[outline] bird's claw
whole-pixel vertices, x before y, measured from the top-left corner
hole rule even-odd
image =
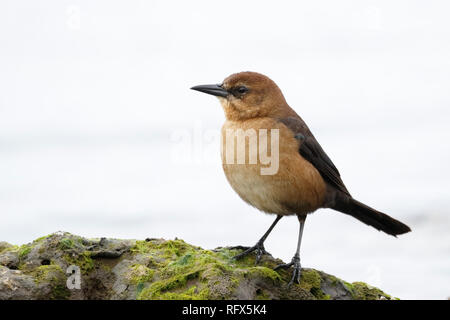
[[[285,269],[290,268],[292,265],[293,267],[292,277],[288,284],[289,288],[294,282],[298,284],[300,283],[301,267],[300,260],[299,256],[294,256],[291,261],[290,263],[277,265],[274,269],[275,270],[281,269],[281,268]]]
[[[245,256],[254,251],[256,251],[256,255],[255,264],[258,264],[264,254],[268,254],[264,247],[263,243],[258,242],[255,246],[251,247],[246,247],[238,246],[240,247],[235,247],[233,248],[240,249],[244,249],[246,250],[242,252],[233,257],[233,259],[237,260]]]

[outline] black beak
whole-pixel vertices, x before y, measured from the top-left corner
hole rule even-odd
[[[200,85],[192,87],[191,89],[209,94],[220,97],[227,97],[229,93],[228,91],[221,87],[221,85],[213,84],[215,85]]]

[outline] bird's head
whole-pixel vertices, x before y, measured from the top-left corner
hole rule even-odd
[[[285,116],[287,111],[288,107],[281,91],[275,83],[271,79],[264,75],[253,72],[241,72],[229,76],[221,84],[207,85],[201,85],[193,87],[191,89],[213,95],[218,97],[224,109],[227,120],[242,120],[260,117],[276,117]]]

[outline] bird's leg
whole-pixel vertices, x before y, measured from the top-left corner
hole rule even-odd
[[[246,250],[239,254],[233,257],[235,259],[239,259],[245,256],[254,251],[256,251],[256,259],[255,263],[257,264],[260,260],[262,256],[262,255],[267,253],[264,247],[264,242],[270,233],[278,222],[282,217],[282,215],[277,215],[277,217],[275,220],[269,228],[257,243],[252,247],[250,247],[246,248]],[[242,249],[244,247],[233,247],[236,248]]]
[[[275,267],[275,270],[282,268],[288,268],[292,266],[293,266],[294,271],[293,269],[292,277],[289,283],[288,282],[288,287],[292,285],[295,281],[295,283],[299,283],[300,281],[301,270],[300,257],[300,249],[303,230],[305,222],[306,216],[300,216],[299,214],[298,218],[300,223],[299,234],[296,252],[290,263],[285,264],[281,264]]]

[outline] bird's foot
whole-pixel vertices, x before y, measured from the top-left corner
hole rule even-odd
[[[245,256],[254,251],[256,251],[256,257],[255,264],[258,264],[263,254],[268,254],[264,247],[263,242],[258,242],[257,244],[252,247],[244,247],[240,246],[236,247],[232,247],[235,249],[245,249],[243,252],[233,257],[233,259],[237,260]]]
[[[285,264],[281,264],[275,267],[274,270],[277,270],[283,268],[288,268],[293,267],[292,277],[289,283],[288,282],[288,287],[290,287],[294,282],[298,284],[300,281],[301,270],[300,257],[296,254],[292,259],[290,263]]]

